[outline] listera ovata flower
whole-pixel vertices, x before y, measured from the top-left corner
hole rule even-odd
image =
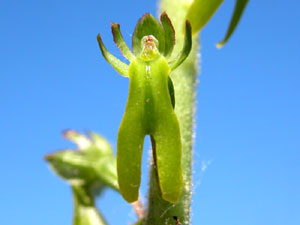
[[[150,135],[152,141],[154,162],[157,169],[158,180],[162,198],[170,202],[177,202],[180,198],[182,186],[181,152],[182,150],[179,124],[174,109],[175,101],[172,81],[169,76],[170,72],[178,67],[185,59],[188,55],[191,49],[191,26],[187,20],[185,25],[186,31],[184,44],[181,52],[173,59],[170,57],[175,43],[175,32],[170,20],[165,12],[160,16],[161,24],[150,14],[145,14],[138,22],[135,29],[132,40],[133,54],[124,41],[120,31],[119,24],[112,23],[112,31],[115,42],[123,54],[130,62],[129,66],[119,60],[107,51],[99,34],[97,37],[102,54],[107,61],[122,75],[129,78],[129,93],[125,112],[118,132],[117,149],[117,169],[119,186],[120,192],[126,201],[131,202],[138,200],[138,195],[141,177],[141,162],[144,139],[146,135]]]

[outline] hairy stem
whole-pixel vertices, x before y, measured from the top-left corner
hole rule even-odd
[[[160,193],[159,186],[157,182],[157,172],[154,164],[152,166],[150,172],[150,183],[148,212],[145,223],[147,225],[154,225],[176,224],[175,218],[177,219],[177,223],[190,224],[190,207],[191,199],[192,177],[192,156],[193,134],[195,103],[195,94],[196,76],[199,69],[198,66],[198,53],[199,47],[197,34],[193,38],[193,46],[190,54],[186,61],[171,74],[174,85],[176,102],[175,111],[180,123],[181,135],[183,151],[182,158],[183,180],[183,192],[181,198],[178,203],[172,204],[162,199]],[[161,4],[160,11],[166,11],[170,18],[174,26],[176,33],[176,40],[175,53],[178,53],[183,44],[184,24],[188,8],[192,1],[188,0],[161,0]]]

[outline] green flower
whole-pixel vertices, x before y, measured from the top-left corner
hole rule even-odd
[[[182,186],[181,152],[182,150],[179,124],[174,111],[175,104],[174,91],[172,81],[169,76],[170,72],[178,67],[187,57],[191,49],[191,28],[190,23],[186,20],[186,32],[184,45],[181,52],[174,58],[170,57],[175,43],[175,32],[170,20],[165,12],[160,17],[161,24],[152,15],[146,14],[138,21],[132,39],[133,54],[129,49],[122,37],[119,24],[112,23],[112,32],[114,37],[114,41],[124,56],[130,61],[129,65],[125,64],[109,53],[103,44],[100,35],[97,37],[102,54],[107,61],[122,75],[129,78],[130,82],[129,87],[129,93],[125,112],[118,132],[117,155],[117,168],[118,180],[120,192],[126,201],[130,202],[137,201],[141,176],[141,162],[144,139],[146,135],[150,135],[152,143],[154,163],[157,169],[158,179],[162,197],[169,202],[177,202],[180,198]]]

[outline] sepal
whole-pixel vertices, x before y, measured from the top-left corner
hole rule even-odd
[[[132,45],[133,51],[136,56],[140,55],[142,51],[142,47],[141,42],[143,38],[144,37],[150,35],[154,36],[158,41],[159,44],[158,47],[160,53],[163,54],[165,50],[165,40],[164,31],[161,24],[151,15],[151,14],[147,13],[142,17],[141,17],[136,25],[132,38]]]
[[[132,61],[135,57],[131,51],[128,47],[124,40],[120,30],[120,25],[115,23],[111,23],[111,26],[113,37],[115,43],[118,47],[122,53],[124,57],[130,61]]]
[[[185,35],[183,47],[181,51],[177,56],[175,59],[170,62],[169,61],[169,65],[171,69],[172,70],[176,69],[179,65],[183,63],[184,61],[188,56],[191,50],[192,44],[192,28],[190,23],[188,22],[190,21],[186,21],[185,26]]]
[[[124,63],[118,59],[109,52],[108,51],[104,45],[102,40],[100,34],[98,34],[97,37],[98,42],[101,52],[103,56],[109,64],[111,64],[116,71],[121,75],[127,77],[128,77],[128,65]]]
[[[167,57],[172,53],[175,43],[175,31],[170,19],[169,18],[166,12],[163,12],[160,17],[161,22],[164,30],[165,36],[165,49],[164,56]]]

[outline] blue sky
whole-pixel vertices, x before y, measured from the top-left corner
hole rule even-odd
[[[201,71],[197,88],[196,134],[194,160],[193,225],[300,225],[300,67],[300,18],[298,1],[251,1],[237,30],[227,45],[220,51],[213,46],[224,36],[233,8],[234,0],[226,1],[201,34]],[[90,130],[103,134],[115,148],[118,128],[125,106],[128,89],[128,80],[118,75],[101,56],[96,41],[96,35],[100,32],[108,49],[117,56],[122,56],[113,44],[109,21],[120,23],[124,38],[129,43],[136,22],[146,11],[156,15],[156,1],[125,1],[61,1],[55,0],[33,1],[0,0],[0,147],[1,151],[0,174],[1,225],[59,225],[71,224],[72,212],[72,200],[69,186],[51,172],[43,159],[43,155],[52,151],[75,146],[61,137],[61,131],[70,128],[84,132]],[[111,224],[128,224],[136,218],[129,205],[116,193],[108,190],[96,203]],[[143,189],[144,195],[147,187],[147,150],[145,150]]]

